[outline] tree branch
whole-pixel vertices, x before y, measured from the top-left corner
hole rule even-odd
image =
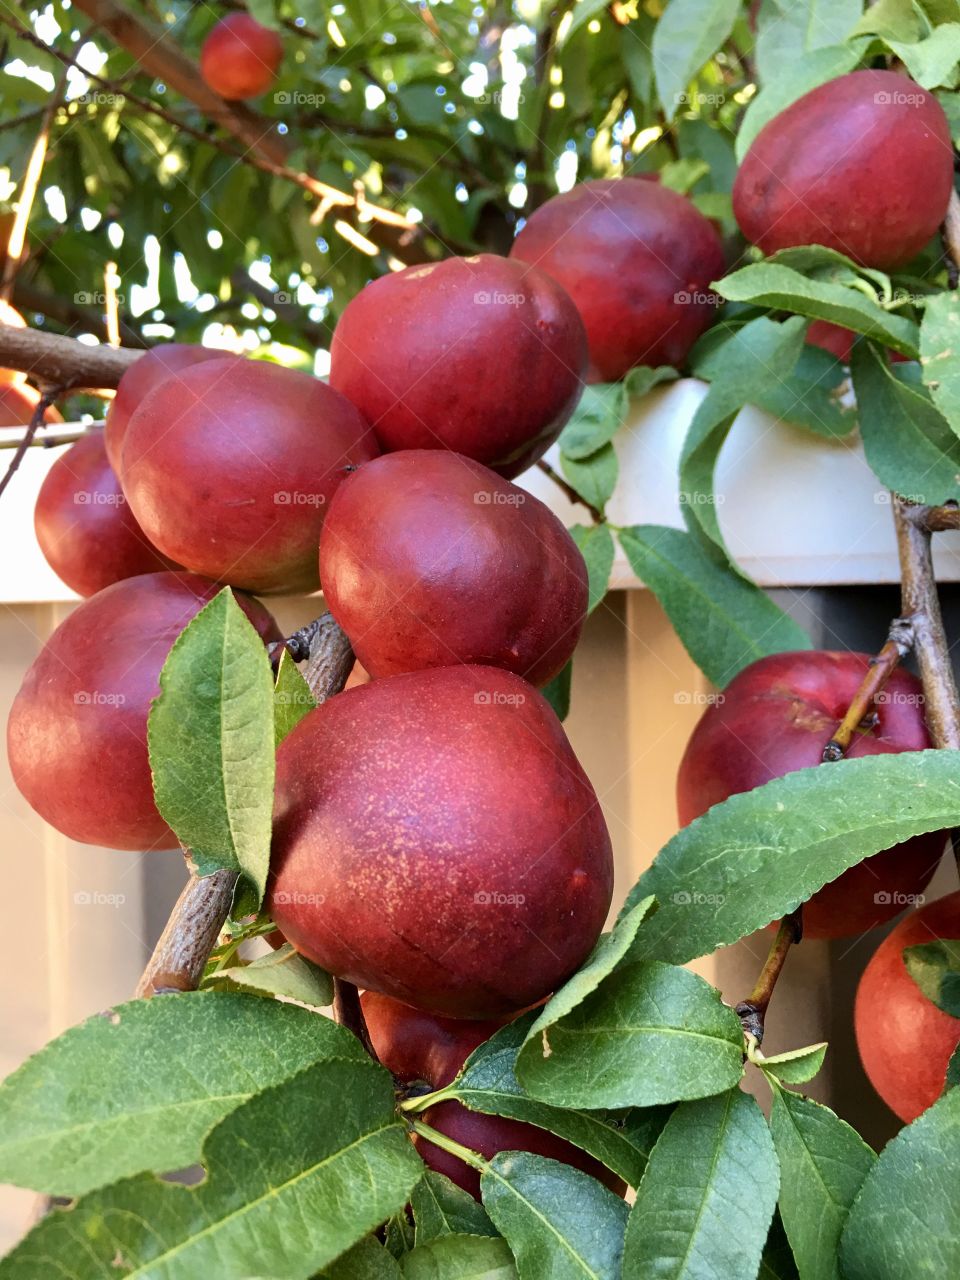
[[[136,989],[137,997],[149,997],[156,994],[197,989],[209,956],[228,917],[239,873],[229,869],[222,869],[205,878],[191,875],[173,910]],[[311,690],[319,703],[341,691],[353,666],[353,655],[345,635],[327,612],[314,623],[307,669],[308,683],[313,672]]]
[[[115,388],[126,369],[144,354],[142,350],[123,347],[113,348],[106,345],[88,345],[75,339],[30,328],[18,328],[0,323],[0,367],[16,369],[27,373],[40,383],[56,386],[61,394],[67,390]]]
[[[59,387],[42,393],[24,435],[20,440],[12,457],[5,473],[0,481],[0,495],[2,495],[20,466],[27,450],[31,445],[37,432],[41,427],[47,411],[63,391]]]
[[[763,1041],[765,1016],[791,947],[802,940],[802,906],[781,921],[765,962],[752,991],[746,1000],[736,1006],[735,1011],[740,1019],[746,1034],[752,1036],[758,1045]]]

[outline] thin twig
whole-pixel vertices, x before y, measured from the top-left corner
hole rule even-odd
[[[758,1045],[763,1041],[765,1017],[775,989],[791,947],[802,940],[802,906],[781,921],[765,962],[753,989],[747,999],[736,1006],[735,1011],[740,1019],[746,1034],[752,1036]]]
[[[881,692],[902,658],[910,651],[913,643],[912,625],[908,619],[897,618],[891,626],[889,637],[877,656],[872,659],[863,680],[846,713],[823,750],[821,758],[822,762],[834,762],[843,758],[859,726],[872,711],[876,697]]]
[[[543,458],[536,463],[537,468],[551,479],[563,492],[571,502],[581,505],[588,511],[594,523],[598,524],[603,523],[604,518],[601,512],[584,498],[548,463]]]
[[[5,473],[0,481],[0,497],[4,493],[20,466],[37,432],[42,426],[47,411],[59,396],[63,394],[62,388],[53,388],[42,393],[24,435],[19,442]]]
[[[67,432],[54,435],[44,434],[40,436],[32,436],[28,434],[12,439],[0,439],[0,451],[12,450],[22,448],[32,448],[49,449],[71,444],[83,438],[95,429],[94,424],[90,424],[90,428],[73,432]]]

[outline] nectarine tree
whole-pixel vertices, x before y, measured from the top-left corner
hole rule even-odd
[[[4,204],[0,228],[0,393],[18,406],[1,493],[33,446],[72,441],[41,489],[36,528],[52,564],[86,598],[41,646],[8,718],[14,785],[56,832],[47,862],[79,843],[185,852],[189,878],[130,1002],[92,1017],[31,1057],[0,1089],[0,1177],[56,1199],[0,1266],[0,1280],[46,1277],[517,1277],[521,1280],[911,1280],[960,1274],[960,1071],[956,893],[928,902],[946,833],[960,826],[960,711],[930,545],[960,523],[960,383],[955,370],[960,227],[954,183],[958,23],[954,5],[670,0],[665,4],[314,6],[177,6],[157,19],[118,0],[74,0],[71,6],[4,15]],[[713,478],[728,432],[748,404],[803,432],[828,484],[842,449],[874,473],[876,502],[835,492],[870,527],[893,514],[902,577],[902,611],[868,653],[824,650],[745,573],[743,532]],[[573,749],[591,707],[589,681],[573,680],[571,738],[560,722],[571,701],[571,659],[586,616],[629,572],[651,592],[712,688],[677,778],[681,825],[632,887],[615,894],[613,835],[650,843],[647,761],[679,735],[651,736],[626,766],[635,801],[625,822],[609,777],[588,778]],[[854,1007],[842,982],[828,992],[836,1021],[855,1030],[866,1075],[905,1127],[876,1155],[886,1131],[860,1107],[856,1057],[832,1045],[833,1078],[855,1074],[836,1112],[804,1095],[828,1046],[801,1044],[783,976],[801,946],[825,975],[872,952]],[[637,459],[679,500],[670,525],[622,523]],[[692,963],[746,939],[755,985],[721,994]],[[285,639],[248,591],[302,595],[322,588],[311,622]],[[628,401],[661,396],[663,435],[626,426]],[[75,420],[53,437],[37,419],[41,394]],[[807,500],[794,475],[769,474],[784,503]],[[568,517],[569,531],[532,495],[551,486]],[[667,700],[693,702],[664,663]],[[170,1173],[200,1165],[205,1175],[188,1188]],[[10,910],[36,910],[12,880]],[[842,556],[833,578],[863,580]]]

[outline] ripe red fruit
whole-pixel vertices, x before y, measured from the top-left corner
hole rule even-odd
[[[89,596],[122,579],[175,567],[150,544],[131,512],[106,454],[103,432],[96,431],[79,439],[53,464],[40,489],[34,515],[36,538],[49,565],[67,585],[81,596]]]
[[[250,99],[265,93],[273,84],[283,56],[282,41],[276,32],[262,25],[247,14],[241,12],[229,14],[215,25],[204,40],[200,56],[200,73],[208,88],[228,100]]]
[[[107,412],[104,431],[106,450],[111,465],[119,475],[122,469],[122,449],[130,416],[154,387],[195,364],[210,360],[230,358],[228,353],[196,345],[167,343],[150,349],[130,366],[123,375]]]
[[[317,549],[327,503],[350,468],[374,457],[378,452],[373,434],[351,402],[316,378],[272,364],[230,358],[201,363],[154,387],[130,417],[124,442],[121,479],[132,510],[148,537],[165,555],[194,572],[258,593],[313,591],[319,584]]]
[[[869,1079],[882,1099],[905,1122],[912,1122],[943,1093],[947,1065],[960,1040],[960,1020],[945,1013],[923,994],[911,977],[902,958],[904,949],[941,939],[960,940],[960,891],[915,910],[897,925],[874,953],[860,980],[855,1003],[855,1029],[861,1060]]]
[[[464,1018],[493,1018],[535,1004],[579,967],[597,940],[612,898],[611,842],[595,795],[547,701],[520,677],[488,667],[456,666],[394,676],[346,691],[309,713],[279,748],[269,912],[287,940],[314,962],[343,978],[433,1012]]]
[[[843,363],[849,365],[853,345],[858,336],[855,332],[845,327],[818,320],[812,322],[808,328],[805,340],[808,344],[821,347]],[[887,354],[891,364],[905,362],[908,358],[898,352],[890,350]]]
[[[502,1022],[449,1019],[425,1013],[378,993],[367,992],[360,998],[372,1043],[379,1060],[402,1082],[425,1081],[434,1090],[452,1082],[468,1056],[498,1030]],[[445,1101],[428,1108],[422,1116],[423,1122],[489,1160],[501,1151],[525,1151],[562,1162],[591,1175],[619,1194],[625,1190],[623,1182],[598,1161],[570,1143],[538,1127],[512,1119],[470,1111],[457,1101]],[[445,1175],[479,1200],[480,1196],[480,1174],[462,1160],[418,1136],[414,1141],[427,1167]]]
[[[654,181],[635,178],[589,181],[549,200],[531,216],[515,240],[510,256],[535,264],[560,282],[576,303],[586,328],[590,355],[589,382],[618,381],[635,365],[681,365],[697,337],[711,322],[716,302],[708,286],[725,272],[722,245],[711,223],[684,197]]]
[[[474,663],[502,667],[542,686],[562,669],[577,644],[588,601],[587,571],[581,554],[567,530],[544,504],[478,463],[457,454],[429,449],[388,454],[365,465],[339,487],[325,521],[320,546],[320,575],[327,605],[348,636],[359,660],[374,678],[429,667]]]
[[[822,751],[852,701],[871,660],[869,655],[849,652],[781,653],[759,660],[739,673],[717,701],[706,710],[692,734],[678,772],[677,792],[679,821],[684,826],[715,804],[795,770],[820,764]],[[926,886],[946,844],[944,833],[931,833],[914,838],[865,860],[822,888],[803,908],[804,936],[816,938],[853,936],[893,918]],[[858,732],[846,755],[851,758],[927,748],[931,745],[922,714],[922,686],[909,672],[897,668],[876,701],[876,725]]]
[[[349,398],[372,424],[384,451],[446,448],[478,460],[510,479],[542,456],[567,421],[579,398],[586,355],[585,337],[575,306],[554,280],[522,264],[490,253],[409,268],[373,281],[346,306],[335,331],[331,347],[331,384]]]
[[[178,634],[220,588],[192,574],[167,572],[147,574],[117,582],[83,603],[55,630],[28,671],[13,704],[8,723],[8,752],[14,781],[30,805],[57,830],[75,841],[120,849],[169,848],[177,842],[154,805],[146,741],[147,717],[152,700],[159,694],[158,675]],[[265,640],[281,639],[272,618],[257,601],[237,594],[238,603]]]
[[[766,253],[797,245],[820,244],[834,249],[869,267],[888,269],[905,264],[931,239],[944,217],[953,181],[953,154],[950,130],[944,111],[933,96],[898,73],[862,69],[816,87],[767,123],[754,140],[739,170],[733,188],[733,212],[744,235]]]

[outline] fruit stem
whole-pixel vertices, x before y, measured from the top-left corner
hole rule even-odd
[[[541,458],[536,464],[537,468],[557,485],[571,502],[585,507],[589,513],[594,523],[599,524],[604,523],[604,517],[602,513],[579,494],[572,486],[567,483],[551,465]]]
[[[412,1128],[417,1134],[438,1147],[459,1158],[472,1167],[482,1171],[489,1169],[489,1162],[485,1160],[475,1152],[463,1146],[422,1122],[414,1120],[410,1122]]]
[[[353,1033],[373,1060],[380,1062],[373,1045],[360,1001],[358,988],[354,984],[334,976],[333,981],[334,992],[333,1007],[334,1020]]]
[[[763,1040],[765,1016],[791,946],[802,939],[802,906],[782,919],[766,960],[753,989],[747,999],[736,1006],[735,1010],[742,1023],[745,1035],[752,1037],[759,1047]]]
[[[452,1084],[440,1089],[425,1094],[410,1096],[399,1103],[401,1111],[417,1114],[438,1103],[456,1097],[456,1088]]]
[[[46,412],[63,392],[60,386],[43,391],[38,402],[24,436],[19,441],[15,452],[8,465],[6,472],[0,480],[0,496],[4,492],[21,464],[37,432],[42,426]],[[11,332],[20,332],[18,329]]]
[[[877,656],[873,658],[861,684],[845,715],[822,752],[822,762],[834,762],[844,757],[855,732],[864,720],[872,711],[875,699],[884,687],[901,659],[909,652],[913,642],[912,628],[908,619],[899,618],[892,623],[889,637]]]

